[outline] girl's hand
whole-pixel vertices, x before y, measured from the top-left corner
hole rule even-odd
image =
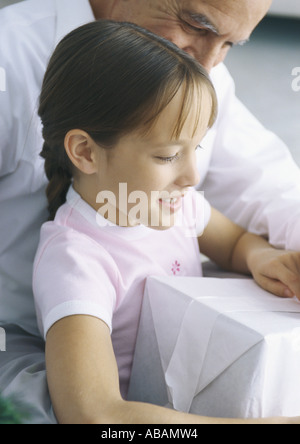
[[[278,250],[271,248],[260,249],[252,253],[248,263],[250,269],[256,282],[264,289],[280,297],[287,298],[293,298],[295,295],[300,301],[300,253]]]
[[[201,252],[219,265],[223,269],[245,274],[251,273],[258,284],[266,290],[280,297],[291,298],[295,296],[300,300],[300,253],[274,249],[264,238],[248,232],[232,222],[215,209],[212,209],[211,219],[203,234],[199,239],[199,244]]]

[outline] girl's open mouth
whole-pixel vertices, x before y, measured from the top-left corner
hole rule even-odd
[[[178,196],[178,197],[163,199],[162,198],[160,199],[159,200],[160,205],[172,212],[178,211],[182,206],[182,204],[183,196]]]

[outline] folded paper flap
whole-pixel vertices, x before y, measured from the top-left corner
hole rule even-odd
[[[153,324],[161,357],[163,370],[166,371],[175,348],[176,343],[187,308],[192,301],[189,296],[182,295],[182,292],[174,289],[171,290],[166,284],[160,282],[156,279],[148,279],[145,292],[145,296],[147,297],[151,311]],[[170,314],[170,308],[172,311]]]
[[[195,395],[196,395],[209,385],[212,381],[218,377],[229,367],[253,347],[263,342],[264,338],[260,333],[238,322],[234,322],[226,316],[222,315],[219,315],[212,330],[209,343],[207,347],[206,353],[202,368],[199,377]]]
[[[192,301],[187,307],[172,355],[168,366],[165,373],[165,377],[166,383],[172,396],[173,407],[177,410],[188,412],[197,389],[198,378],[202,368],[206,352],[207,346],[209,342],[212,328],[216,320],[218,314],[209,308],[204,307],[199,314],[199,305]],[[197,328],[197,333],[194,332]]]
[[[201,306],[194,301],[192,301],[187,308],[171,359],[165,374],[166,383],[172,396],[172,401],[175,409],[188,412],[191,406],[194,396],[209,384],[241,356],[255,345],[263,340],[263,336],[249,328],[246,329],[237,322],[229,320],[217,311],[210,307]],[[225,346],[223,350],[219,349],[219,341],[215,340],[221,336]],[[224,327],[226,331],[224,336]]]

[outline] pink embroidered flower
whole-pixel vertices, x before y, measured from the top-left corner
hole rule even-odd
[[[177,273],[179,273],[181,269],[181,264],[176,260],[174,264],[172,264],[172,271],[173,275],[177,275]]]

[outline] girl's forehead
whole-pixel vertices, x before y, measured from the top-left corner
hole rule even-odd
[[[188,101],[185,96],[186,92],[184,88],[180,88],[174,97],[162,112],[158,116],[154,124],[150,129],[148,134],[154,137],[160,137],[163,135],[167,139],[173,138],[180,139],[191,139],[206,132],[212,113],[212,98],[207,88],[196,87]]]

